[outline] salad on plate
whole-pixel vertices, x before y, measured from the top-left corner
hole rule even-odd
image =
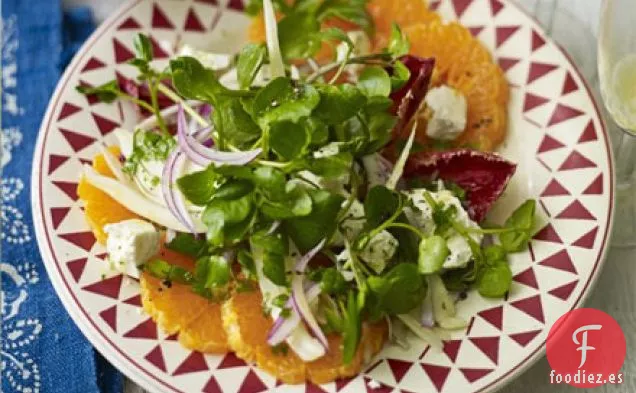
[[[487,213],[503,193],[517,166],[492,151],[506,138],[507,82],[487,51],[461,24],[445,23],[420,0],[308,0],[286,1],[258,0],[247,7],[254,19],[248,35],[252,41],[234,54],[216,53],[189,46],[178,47],[166,67],[158,67],[151,40],[142,33],[135,38],[137,80],[113,80],[97,87],[78,86],[80,92],[109,103],[121,99],[134,104],[142,121],[134,130],[116,129],[117,144],[103,149],[83,171],[78,188],[87,219],[97,238],[106,248],[111,269],[140,280],[144,310],[169,334],[177,334],[182,345],[211,354],[232,351],[286,383],[323,383],[357,374],[386,345],[406,345],[405,337],[414,335],[438,351],[449,331],[466,329],[468,316],[461,313],[461,302],[470,290],[489,298],[505,298],[513,279],[507,256],[524,250],[533,233],[535,200],[523,202],[504,222],[490,222]]]

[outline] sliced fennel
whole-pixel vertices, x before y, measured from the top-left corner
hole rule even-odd
[[[182,232],[188,232],[188,229],[183,226],[170,212],[166,207],[158,204],[149,200],[134,188],[125,185],[112,178],[104,176],[96,172],[92,167],[85,164],[83,174],[89,183],[102,191],[134,213],[167,228]],[[196,231],[203,233],[206,231],[206,227],[199,218],[193,217]]]
[[[265,22],[266,38],[266,42],[269,56],[270,66],[270,71],[272,79],[279,77],[285,76],[285,68],[280,48],[278,35],[277,22],[272,0],[263,0],[263,10]]]
[[[413,126],[409,137],[400,155],[386,184],[386,187],[389,189],[394,190],[396,187],[403,174],[405,165],[408,158],[413,145],[415,134],[417,127],[417,120]]]

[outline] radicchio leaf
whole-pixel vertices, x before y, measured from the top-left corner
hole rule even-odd
[[[418,177],[432,180],[439,179],[452,182],[459,186],[466,191],[466,201],[467,212],[474,221],[478,222],[482,221],[494,203],[502,194],[516,169],[516,165],[497,154],[481,152],[467,149],[438,152],[424,152],[413,154],[406,165],[405,176],[411,178]]]
[[[410,75],[409,79],[401,89],[392,93],[390,97],[393,101],[393,105],[392,112],[397,115],[399,119],[394,129],[394,136],[400,136],[418,110],[428,91],[435,64],[435,58],[422,58],[411,55],[406,55],[398,59],[410,70]]]

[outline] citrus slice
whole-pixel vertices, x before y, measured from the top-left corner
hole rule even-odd
[[[436,61],[434,77],[432,82],[433,86],[445,84],[461,92],[466,98],[468,106],[467,123],[465,131],[454,143],[458,147],[469,147],[484,151],[492,151],[505,139],[507,126],[507,105],[509,98],[509,90],[508,83],[502,70],[493,60],[488,50],[463,26],[457,23],[442,24],[441,22],[412,25],[404,29],[411,43],[411,54],[423,57],[434,57]],[[427,140],[425,131],[426,121],[420,123],[417,136],[418,143],[426,144]]]
[[[249,362],[255,362],[258,367],[266,371],[285,383],[292,384],[297,384],[309,381],[315,384],[327,383],[339,378],[353,376],[359,373],[361,369],[383,346],[387,338],[387,329],[384,323],[364,326],[362,336],[358,350],[352,362],[346,366],[342,362],[342,337],[334,334],[328,335],[329,350],[325,356],[312,362],[305,363],[291,350],[283,351],[274,349],[267,344],[267,336],[273,324],[271,318],[265,316],[262,307],[262,294],[257,290],[246,292],[236,292],[223,306],[223,323],[227,332],[229,345],[235,351],[237,356]]]
[[[207,353],[223,353],[228,351],[227,338],[221,318],[221,303],[211,301],[193,292],[190,286],[174,282],[166,283],[144,271],[140,279],[142,303],[144,309],[168,335],[178,333],[179,342],[185,347],[194,350]],[[194,269],[195,261],[190,257],[162,248],[158,257],[171,264],[182,267],[190,271]]]
[[[415,24],[426,24],[440,20],[440,16],[429,8],[426,0],[370,0],[367,5],[367,10],[371,16],[375,26],[375,32],[374,43],[377,50],[384,48],[387,44],[390,37],[393,23],[397,24],[403,29]]]
[[[138,217],[98,188],[94,187],[82,176],[78,185],[77,192],[80,199],[84,204],[85,217],[98,242],[105,245],[107,237],[103,229],[106,224],[116,223],[121,221]],[[94,157],[92,165],[97,172],[105,176],[114,177],[103,156],[99,154]],[[108,148],[112,153],[118,156],[120,152],[118,147],[114,146]]]

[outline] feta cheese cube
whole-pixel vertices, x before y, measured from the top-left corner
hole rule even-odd
[[[386,267],[387,263],[394,255],[399,244],[396,238],[392,234],[385,230],[383,230],[371,239],[369,243],[359,254],[360,258],[366,262],[376,273],[380,274]]]
[[[118,271],[133,277],[138,278],[139,274],[138,266],[146,262],[160,251],[160,234],[151,223],[138,219],[130,219],[118,223],[105,225],[104,230],[107,236],[106,248],[111,262]]]
[[[462,205],[460,200],[447,190],[443,190],[436,192],[431,192],[424,189],[416,189],[408,193],[415,207],[405,209],[405,214],[410,222],[428,235],[434,234],[436,226],[432,216],[432,209],[428,204],[423,196],[425,192],[432,196],[435,201],[445,207],[454,206],[456,210],[455,219],[462,226],[469,229],[476,229],[480,228],[478,224],[471,220],[468,214]],[[445,234],[445,239],[450,252],[443,265],[446,269],[460,268],[465,266],[472,259],[473,255],[467,240],[462,235],[451,229],[449,233]],[[478,244],[482,241],[483,235],[479,233],[470,233],[469,236]]]
[[[399,244],[397,240],[392,234],[385,230],[383,230],[371,239],[365,248],[359,253],[359,257],[363,260],[377,273],[381,273],[385,268],[387,263],[394,255]],[[354,241],[363,230],[366,222],[365,217],[364,205],[356,199],[352,204],[341,227],[344,236],[350,241]]]
[[[428,122],[426,134],[431,138],[446,141],[451,141],[457,138],[463,132],[466,127],[467,119],[467,103],[465,98],[460,92],[445,85],[430,90],[426,96],[425,100],[427,107],[432,113],[432,115]]]

